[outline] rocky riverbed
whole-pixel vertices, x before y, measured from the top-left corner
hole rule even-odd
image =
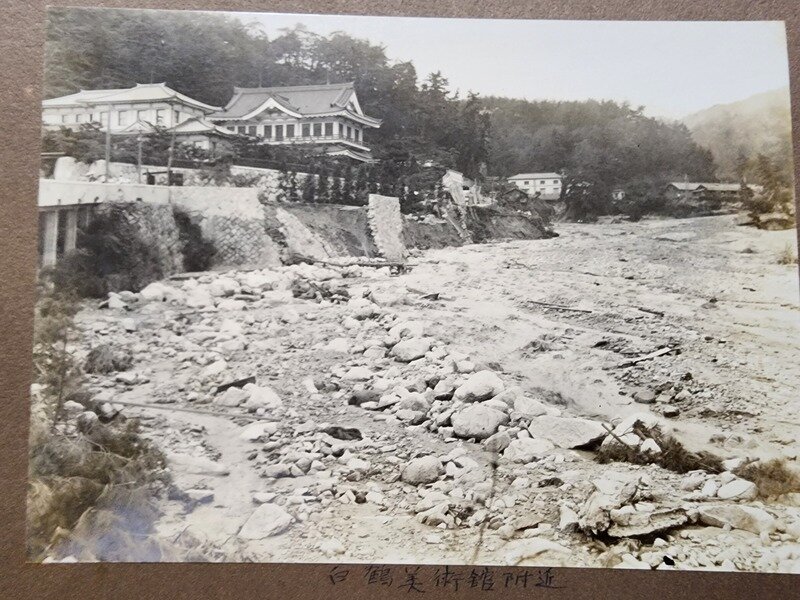
[[[777,255],[794,240],[794,232],[764,232],[737,226],[734,216],[559,226],[560,237],[432,250],[411,257],[408,272],[358,265],[295,265],[275,269],[189,274],[150,285],[139,293],[114,293],[102,307],[88,303],[75,319],[83,335],[77,355],[111,353],[123,369],[89,376],[94,404],[109,414],[141,419],[145,433],[167,456],[178,496],[159,498],[158,536],[192,550],[200,560],[317,561],[512,564],[800,572],[800,492],[768,497],[736,472],[744,465],[777,458],[796,469],[800,392],[800,320],[797,267],[778,264]],[[710,452],[722,467],[681,471],[663,467],[664,439],[675,439],[690,453]],[[597,460],[616,445],[641,464]],[[72,404],[66,408],[78,416],[85,408]]]

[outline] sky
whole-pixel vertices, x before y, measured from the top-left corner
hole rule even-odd
[[[647,115],[677,119],[711,106],[740,100],[761,92],[789,86],[787,45],[783,21],[743,22],[555,21],[373,17],[260,13],[235,13],[243,22],[258,22],[271,39],[280,34],[280,29],[302,23],[312,31],[326,35],[339,30],[384,46],[390,61],[413,61],[420,78],[437,70],[447,77],[453,90],[527,99],[580,100],[589,98],[627,101],[634,106],[645,105]]]

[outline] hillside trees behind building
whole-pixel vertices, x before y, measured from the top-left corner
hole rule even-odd
[[[353,81],[364,112],[383,119],[382,127],[371,132],[367,141],[379,162],[369,182],[386,182],[404,196],[404,207],[419,205],[419,199],[436,195],[430,170],[456,169],[479,182],[487,173],[502,176],[531,171],[564,172],[568,178],[565,189],[573,204],[596,214],[609,211],[610,191],[631,181],[665,181],[671,179],[713,180],[714,168],[712,156],[693,141],[684,125],[665,123],[642,114],[642,110],[609,101],[551,102],[482,97],[462,90],[453,90],[444,73],[436,72],[421,76],[411,62],[390,60],[382,46],[338,32],[320,36],[299,24],[270,39],[259,27],[225,15],[171,12],[57,9],[51,12],[47,32],[45,91],[47,98],[86,89],[117,87],[161,81],[194,98],[215,105],[225,105],[236,86],[278,86]],[[291,162],[290,171],[342,171],[344,167],[315,157],[305,170],[286,151],[242,144],[236,155],[258,159]],[[335,185],[324,191],[326,197],[337,197],[343,192]],[[357,172],[347,186],[358,189]],[[96,143],[86,150],[98,152]]]

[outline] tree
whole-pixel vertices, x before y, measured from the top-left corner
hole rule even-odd
[[[316,174],[309,173],[304,177],[301,196],[303,202],[308,203],[312,203],[317,201],[316,178]]]
[[[330,180],[327,169],[323,167],[320,171],[317,179],[316,190],[316,202],[323,203],[328,203],[331,201],[330,196]]]
[[[340,169],[335,169],[332,174],[330,185],[330,203],[335,204],[344,204],[343,183]]]

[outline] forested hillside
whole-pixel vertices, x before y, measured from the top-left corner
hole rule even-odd
[[[791,133],[791,114],[789,89],[783,88],[752,96],[739,102],[715,106],[686,117],[684,121],[690,129],[695,140],[711,150],[718,168],[718,177],[729,179],[739,179],[743,176],[752,181],[759,181],[758,157],[759,153],[771,161],[786,184],[792,180],[793,167]]]
[[[215,105],[225,105],[235,86],[282,85],[354,81],[364,112],[384,120],[382,127],[367,139],[387,176],[400,178],[419,171],[419,165],[424,163],[456,168],[473,177],[531,171],[563,171],[572,182],[586,183],[583,194],[605,204],[611,188],[633,184],[656,185],[669,178],[712,179],[714,170],[712,156],[693,141],[686,126],[665,123],[644,116],[641,110],[610,102],[552,102],[483,97],[451,91],[445,73],[418,74],[412,62],[391,62],[383,47],[338,32],[324,37],[299,26],[269,40],[260,29],[222,15],[170,12],[95,10],[53,10],[47,34],[45,89],[47,98],[70,93],[82,88],[101,88],[162,81],[185,94]]]

